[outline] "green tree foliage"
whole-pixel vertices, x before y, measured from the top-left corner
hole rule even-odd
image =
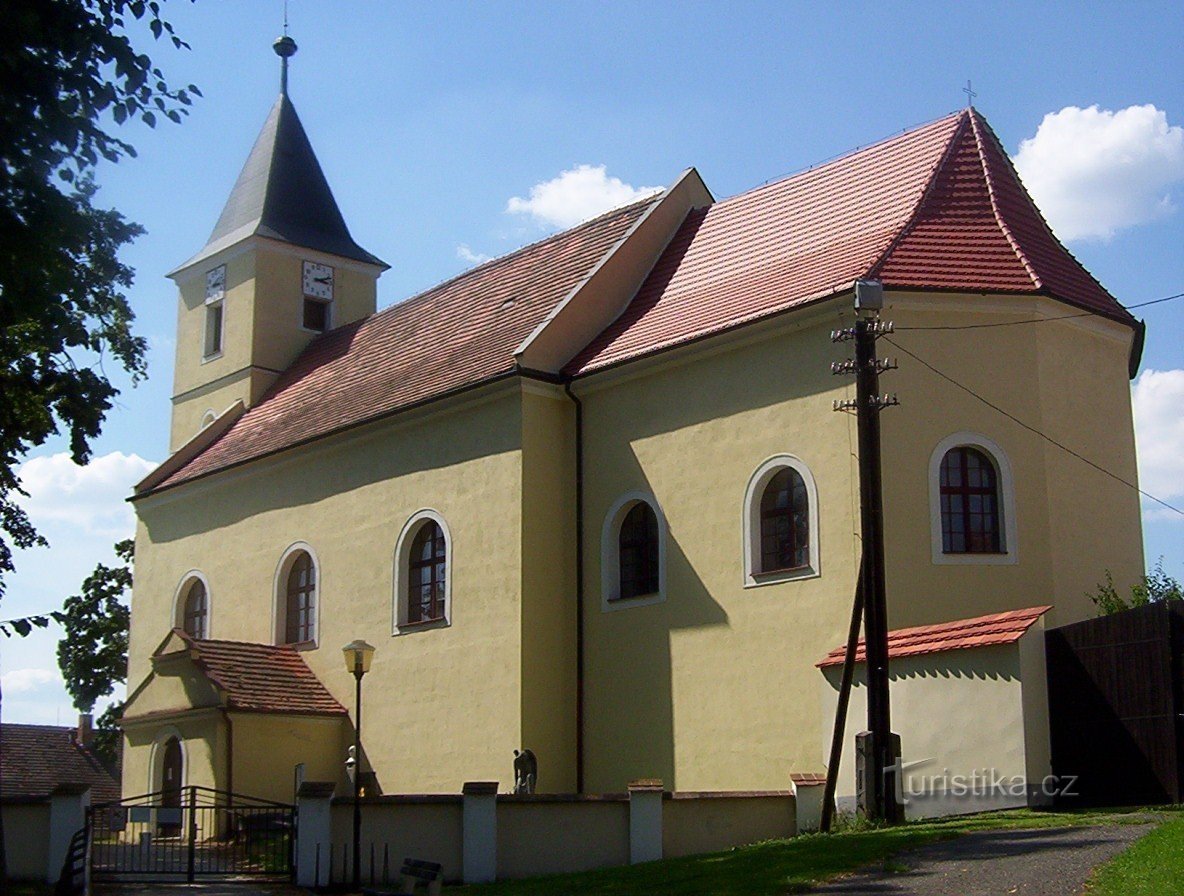
[[[1184,599],[1184,591],[1180,582],[1163,571],[1163,558],[1161,557],[1151,572],[1142,576],[1138,582],[1131,586],[1129,598],[1121,595],[1115,585],[1110,570],[1105,571],[1105,581],[1099,584],[1095,592],[1088,595],[1093,603],[1098,607],[1099,615],[1109,615],[1153,603]]]
[[[15,470],[26,453],[60,431],[67,433],[73,459],[82,465],[90,458],[90,446],[118,392],[102,369],[103,358],[112,358],[137,382],[145,373],[145,341],[132,333],[133,314],[125,294],[134,273],[117,258],[120,248],[143,231],[115,210],[95,206],[94,171],[102,158],[114,163],[136,151],[111,130],[132,118],[154,127],[158,117],[180,122],[198,89],[192,85],[173,91],[148,56],[137,53],[124,30],[133,19],[144,21],[154,36],[179,48],[187,46],[160,16],[160,3],[140,0],[5,0],[0,39],[0,597],[13,563],[12,549],[46,544],[15,499],[22,492]]]
[[[83,583],[80,594],[67,598],[60,613],[64,634],[57,647],[58,663],[68,691],[80,712],[91,712],[98,700],[111,694],[126,677],[130,612],[125,599],[132,586],[134,541],[127,539],[114,546],[122,565],[108,566],[100,562]],[[117,732],[115,723],[122,708],[122,704],[109,707],[97,723],[96,749],[113,756]]]

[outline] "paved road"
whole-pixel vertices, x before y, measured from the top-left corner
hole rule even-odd
[[[908,870],[857,874],[810,891],[814,894],[841,894],[845,896],[1078,896],[1092,869],[1119,854],[1131,843],[1151,830],[1151,825],[1140,824],[1058,829],[976,832],[907,852],[896,858],[891,864]]]

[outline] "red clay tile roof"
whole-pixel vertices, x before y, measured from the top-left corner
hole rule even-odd
[[[318,679],[294,647],[222,640],[194,640],[179,629],[173,633],[184,640],[195,663],[226,696],[228,708],[251,712],[342,715],[347,712]]]
[[[0,726],[0,800],[31,800],[47,798],[61,784],[90,784],[92,804],[117,800],[120,796],[119,768],[108,768],[89,750],[76,744],[76,728],[5,723]]]
[[[1134,320],[1055,239],[1024,189],[997,138],[976,111],[964,110],[821,166],[691,213],[624,314],[567,365],[566,374],[583,374],[792,308],[849,288],[855,279],[878,276],[890,288],[1046,294],[1132,324]]]
[[[156,487],[166,487],[341,430],[515,370],[515,349],[657,199],[649,197],[473,269],[426,292],[315,339],[256,406],[252,407],[216,442]]]
[[[889,659],[953,650],[1015,643],[1045,613],[1050,610],[1052,606],[1039,606],[944,623],[900,629],[889,632]],[[817,666],[824,667],[839,665],[844,662],[846,646],[835,647]],[[865,641],[859,640],[856,657],[858,663],[865,660]]]

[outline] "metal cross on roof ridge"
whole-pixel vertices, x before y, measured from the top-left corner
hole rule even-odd
[[[966,83],[966,87],[961,90],[967,94],[967,108],[973,108],[973,100],[978,94],[973,91],[970,79],[968,79]]]

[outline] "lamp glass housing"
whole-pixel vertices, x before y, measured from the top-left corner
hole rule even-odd
[[[374,647],[363,640],[358,639],[345,646],[343,652],[346,667],[348,672],[355,674],[360,670],[361,674],[366,674],[370,669],[372,659],[375,651]]]

